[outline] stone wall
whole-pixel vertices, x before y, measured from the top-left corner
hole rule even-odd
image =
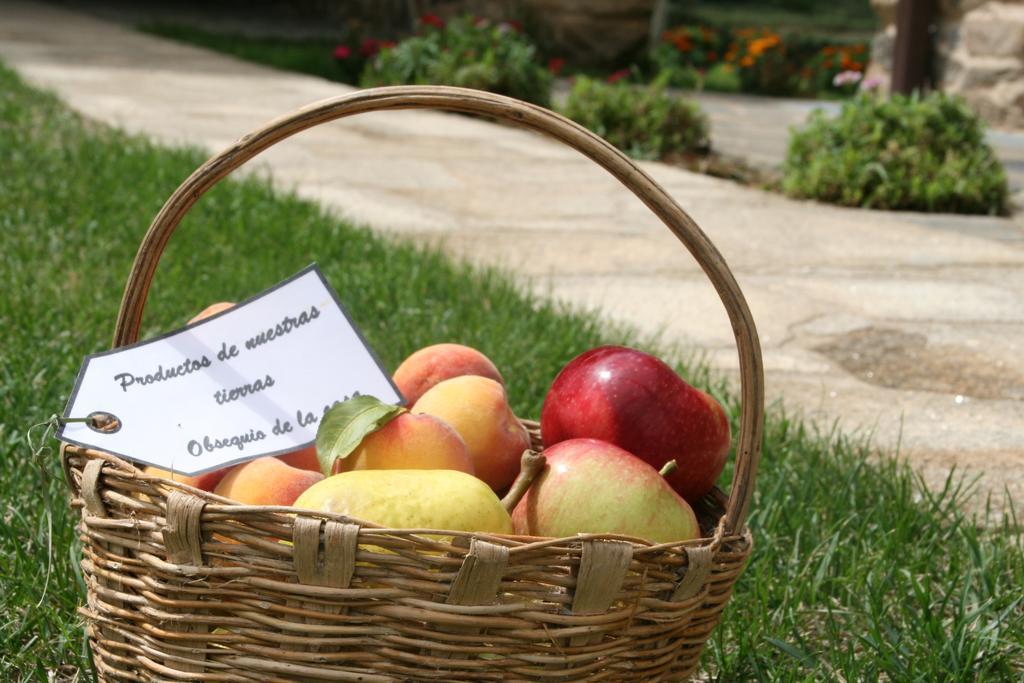
[[[936,85],[945,92],[963,96],[985,120],[996,126],[1024,129],[1024,0],[939,0],[939,17],[937,22],[935,68]],[[872,64],[868,75],[880,77],[886,82],[891,72],[897,0],[870,0],[883,26],[873,41]]]

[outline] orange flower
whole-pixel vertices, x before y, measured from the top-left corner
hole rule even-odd
[[[743,67],[749,67],[753,65],[755,61],[751,55],[747,55],[740,59],[740,65]]]
[[[780,38],[776,35],[770,35],[765,37],[759,38],[751,41],[748,46],[748,52],[756,57],[769,49],[776,46],[780,43]]]
[[[832,46],[827,46],[821,49],[822,54],[826,56],[832,55],[836,52],[836,48]]]
[[[683,52],[689,52],[693,47],[691,40],[686,34],[681,33],[672,41],[678,51]]]

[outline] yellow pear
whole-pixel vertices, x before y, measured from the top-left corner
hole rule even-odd
[[[456,470],[355,470],[333,475],[307,489],[294,503],[294,507],[321,512],[341,514],[390,528],[414,528],[507,534],[512,534],[511,518],[493,491],[482,481],[471,475]]]

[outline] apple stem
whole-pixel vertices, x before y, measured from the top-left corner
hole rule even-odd
[[[662,477],[666,477],[673,472],[678,469],[678,464],[676,460],[672,459],[665,463],[659,471],[659,473]]]
[[[508,492],[501,502],[507,511],[511,513],[518,503],[525,495],[537,477],[542,471],[546,464],[546,457],[541,453],[526,449],[522,455],[520,472],[512,484]]]

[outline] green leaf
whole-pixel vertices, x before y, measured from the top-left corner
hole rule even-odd
[[[355,450],[365,437],[381,428],[397,416],[406,411],[403,407],[384,403],[374,396],[362,395],[334,404],[325,414],[318,429],[316,439],[316,448],[321,470],[326,476],[330,475],[336,460],[346,458]]]
[[[802,650],[793,645],[771,637],[766,637],[765,640],[770,644],[787,655],[799,661],[806,666],[812,666],[814,663],[814,658]]]

